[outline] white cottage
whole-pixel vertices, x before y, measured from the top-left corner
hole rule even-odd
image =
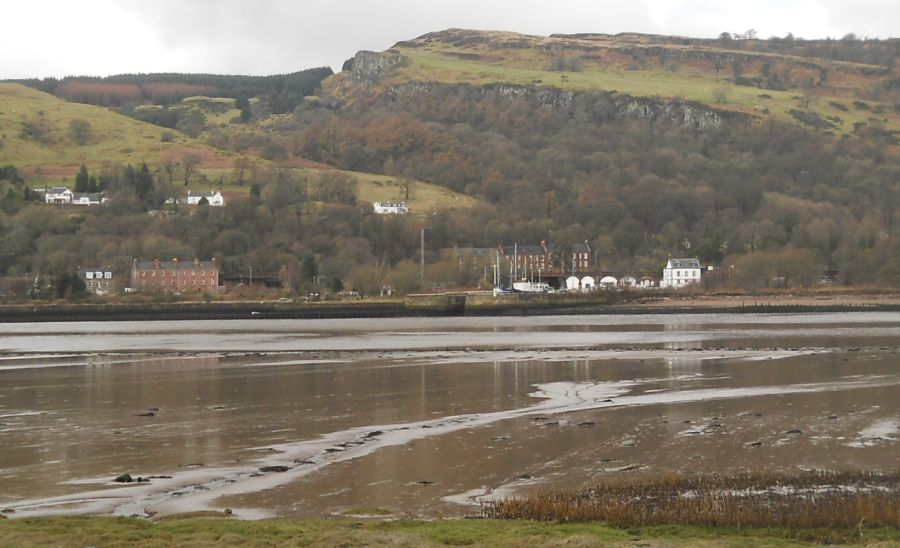
[[[217,207],[220,206],[224,206],[224,197],[220,191],[197,192],[193,192],[189,190],[187,196],[187,201],[188,205],[199,205],[202,198],[206,198],[208,205]]]
[[[662,288],[680,288],[701,281],[701,266],[697,258],[680,258],[678,259],[669,259],[666,266],[663,271],[663,276],[659,286]]]
[[[399,202],[377,202],[373,203],[373,208],[375,213],[384,215],[387,214],[405,214],[409,212],[409,210],[405,202],[401,201]]]

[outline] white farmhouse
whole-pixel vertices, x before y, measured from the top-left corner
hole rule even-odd
[[[198,205],[202,198],[206,198],[209,206],[224,206],[224,198],[220,191],[196,192],[188,191],[187,200],[188,205]]]
[[[374,212],[377,214],[405,214],[409,212],[409,210],[405,202],[401,201],[402,202],[377,202],[373,203]]]
[[[701,267],[698,258],[681,258],[679,259],[669,259],[666,266],[663,271],[663,276],[660,282],[660,288],[680,288],[693,283],[699,283],[701,280]]]
[[[45,188],[44,191],[45,203],[52,204],[71,204],[73,201],[74,195],[72,191],[65,187],[54,187],[50,188]]]

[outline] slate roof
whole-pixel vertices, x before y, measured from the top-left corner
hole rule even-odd
[[[698,258],[680,258],[676,259],[669,259],[669,268],[687,269],[692,268],[700,269],[701,267]]]
[[[196,267],[193,260],[185,260],[173,261],[159,261],[159,270],[196,269]],[[155,261],[135,261],[134,268],[141,270],[155,269],[156,267]],[[199,261],[199,269],[217,269],[218,265],[213,261]]]

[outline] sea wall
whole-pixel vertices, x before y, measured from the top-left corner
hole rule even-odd
[[[0,323],[29,322],[225,320],[250,319],[318,319],[469,316],[558,315],[583,314],[668,314],[755,313],[791,314],[800,313],[855,312],[900,312],[900,303],[848,304],[779,304],[775,303],[708,306],[686,303],[682,306],[645,304],[615,304],[615,294],[536,295],[520,294],[496,296],[486,293],[468,294],[444,294],[412,295],[401,301],[365,301],[291,304],[273,303],[196,303],[126,304],[0,305]]]

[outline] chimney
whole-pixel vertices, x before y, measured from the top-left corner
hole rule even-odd
[[[172,260],[174,267],[177,270],[179,267],[179,259],[176,257],[172,259]]]
[[[199,269],[200,267],[200,261],[199,259],[195,257],[193,262],[195,269]]]
[[[541,240],[541,241],[540,245],[544,253],[548,255],[549,253],[546,240]]]
[[[154,267],[157,269],[161,268],[160,267],[160,259],[158,258],[157,257],[154,261]]]

